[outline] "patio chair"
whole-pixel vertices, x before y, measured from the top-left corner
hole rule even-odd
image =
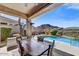
[[[19,48],[19,52],[21,56],[32,56],[30,54],[26,53],[25,55],[23,54],[24,48],[22,45],[21,41],[19,40],[17,40],[18,46]],[[22,41],[22,38],[21,39]]]

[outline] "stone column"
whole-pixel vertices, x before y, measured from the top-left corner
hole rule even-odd
[[[31,19],[27,19],[26,25],[27,27],[26,28],[26,32],[28,44],[31,50],[31,42],[32,34],[32,30]]]
[[[27,23],[25,24],[27,24],[26,33],[29,39],[29,36],[31,39],[32,33],[32,29],[31,20],[29,19],[27,19]]]

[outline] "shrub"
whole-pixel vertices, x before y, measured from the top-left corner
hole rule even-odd
[[[51,35],[57,35],[55,34],[59,31],[57,30],[53,30],[51,33]]]
[[[0,27],[1,33],[1,41],[5,41],[9,35],[9,34],[11,30],[11,28],[4,27]]]

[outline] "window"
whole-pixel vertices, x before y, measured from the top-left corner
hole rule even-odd
[[[5,25],[7,25],[7,23],[5,23],[1,22],[0,24]]]

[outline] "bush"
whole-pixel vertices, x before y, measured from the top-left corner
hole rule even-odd
[[[4,27],[0,27],[1,33],[1,41],[5,41],[9,35],[9,34],[11,30],[11,28]]]
[[[53,30],[51,33],[51,35],[57,35],[55,34],[59,31],[57,30]]]

